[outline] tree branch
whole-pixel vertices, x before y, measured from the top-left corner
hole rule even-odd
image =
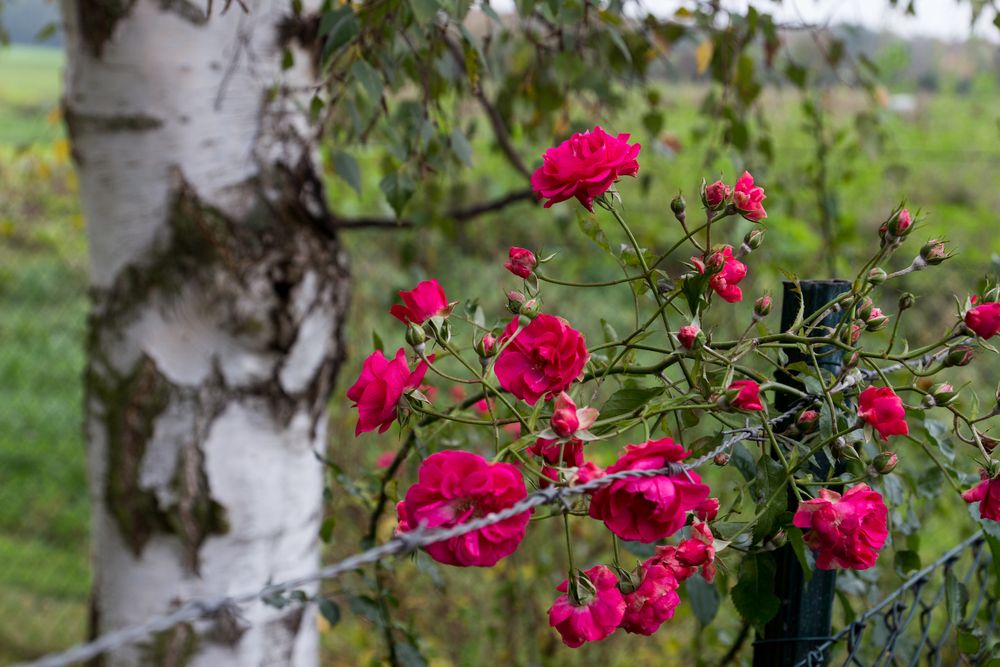
[[[442,217],[462,223],[473,219],[484,214],[502,209],[517,202],[534,199],[534,192],[529,188],[511,192],[494,200],[490,200],[469,206],[453,208],[443,213]],[[417,225],[414,220],[403,218],[398,219],[390,217],[371,217],[343,218],[333,215],[333,226],[338,229],[395,228],[411,228]]]

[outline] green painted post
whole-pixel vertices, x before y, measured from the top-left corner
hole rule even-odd
[[[836,571],[814,571],[810,581],[806,582],[801,566],[789,544],[775,550],[776,568],[775,593],[782,603],[778,613],[766,627],[764,635],[759,636],[754,646],[753,667],[790,667],[807,658],[808,653],[830,633],[832,608],[835,590]],[[850,290],[850,283],[842,280],[816,280],[800,282],[805,317],[811,314],[840,294]],[[794,289],[794,284],[785,281],[782,305],[781,330],[787,330],[793,324],[799,308],[800,298]],[[842,353],[838,350],[820,356],[819,365],[835,374],[842,368]],[[824,476],[833,463],[825,453],[820,453],[813,462],[814,471]],[[776,401],[776,409],[783,412],[794,406],[795,398],[780,394]],[[829,327],[836,326],[842,313],[831,313],[819,324]],[[794,386],[802,386],[792,377],[784,373],[779,379]],[[797,504],[794,496],[789,492],[788,509],[793,512]],[[804,360],[789,350],[789,363]]]

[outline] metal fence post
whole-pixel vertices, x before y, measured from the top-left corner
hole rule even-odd
[[[830,634],[836,572],[815,570],[809,582],[805,582],[803,571],[790,545],[786,544],[775,552],[776,565],[775,594],[782,601],[778,613],[766,627],[764,636],[759,638],[754,648],[753,667],[781,667],[793,665],[807,658],[809,652]],[[791,327],[797,315],[800,303],[804,303],[804,316],[811,315],[839,294],[849,291],[851,283],[840,280],[813,280],[801,282],[802,300],[791,282],[785,282],[782,305],[781,327],[783,331]],[[837,375],[842,367],[842,353],[837,349],[819,357],[819,365]],[[825,475],[832,463],[825,453],[820,452],[812,464],[817,473]],[[783,411],[790,409],[796,400],[790,396],[780,394],[776,400],[776,410]],[[838,312],[829,315],[822,320],[821,326],[835,326],[842,314]],[[788,350],[789,364],[804,360],[793,350]],[[797,386],[802,386],[786,374],[780,374],[780,381]],[[788,509],[794,511],[796,504],[794,496],[789,492]]]

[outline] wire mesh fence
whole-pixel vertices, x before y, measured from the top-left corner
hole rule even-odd
[[[819,667],[827,665],[842,665],[850,667],[1000,664],[1000,655],[996,634],[998,610],[998,580],[994,566],[994,556],[988,547],[985,534],[979,533],[949,550],[937,560],[916,573],[818,646],[797,667]]]

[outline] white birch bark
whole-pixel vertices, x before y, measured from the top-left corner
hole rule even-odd
[[[238,593],[313,570],[318,564],[323,472],[313,452],[325,448],[325,407],[341,354],[340,331],[348,297],[346,264],[329,221],[313,162],[302,105],[280,92],[280,86],[300,86],[313,78],[311,59],[294,40],[296,67],[282,72],[280,27],[291,17],[291,1],[249,0],[246,14],[234,3],[228,12],[207,17],[202,0],[63,0],[67,42],[65,110],[88,228],[93,301],[88,350],[86,410],[93,542],[92,632],[100,633],[141,621],[187,599]],[[104,657],[104,665],[316,665],[318,646],[314,612],[256,604],[236,623],[208,623],[182,628]]]

